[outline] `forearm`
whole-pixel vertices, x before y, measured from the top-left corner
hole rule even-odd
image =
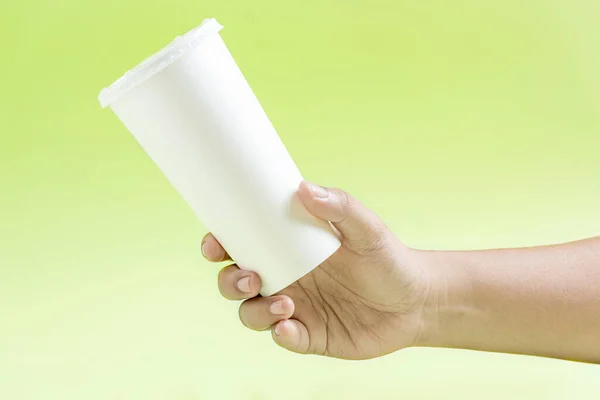
[[[419,251],[417,256],[422,264],[431,270],[432,283],[429,300],[425,309],[425,328],[419,340],[419,346],[444,347],[544,356],[590,362],[600,362],[600,237],[591,239],[559,245],[530,248],[463,252],[441,252]]]

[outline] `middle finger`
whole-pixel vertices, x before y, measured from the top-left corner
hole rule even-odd
[[[261,288],[261,280],[258,274],[254,272],[241,270],[237,265],[233,264],[223,268],[219,273],[218,278],[218,287],[221,294],[226,298],[230,300],[241,300],[257,296]]]

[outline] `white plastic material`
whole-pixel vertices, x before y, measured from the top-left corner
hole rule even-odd
[[[288,286],[324,261],[339,248],[340,242],[329,224],[310,215],[297,197],[296,191],[303,178],[218,33],[221,27],[214,19],[210,19],[166,47],[100,93],[99,99],[103,107],[108,104],[190,206],[200,220],[212,232],[242,269],[256,271],[262,278],[262,296],[269,296]]]

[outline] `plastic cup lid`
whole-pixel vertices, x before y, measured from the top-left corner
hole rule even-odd
[[[213,18],[203,20],[202,24],[183,35],[177,37],[169,44],[159,51],[148,58],[126,73],[107,88],[102,89],[98,97],[99,102],[103,108],[113,103],[130,90],[164,69],[192,50],[208,35],[220,31],[223,27]]]

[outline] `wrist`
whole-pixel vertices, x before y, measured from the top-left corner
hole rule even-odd
[[[428,292],[422,308],[421,319],[421,328],[415,342],[416,347],[459,347],[468,321],[476,312],[476,304],[473,293],[473,280],[465,261],[462,253],[458,252],[434,251],[427,251],[415,250],[414,261],[416,267],[426,271],[428,278]]]

